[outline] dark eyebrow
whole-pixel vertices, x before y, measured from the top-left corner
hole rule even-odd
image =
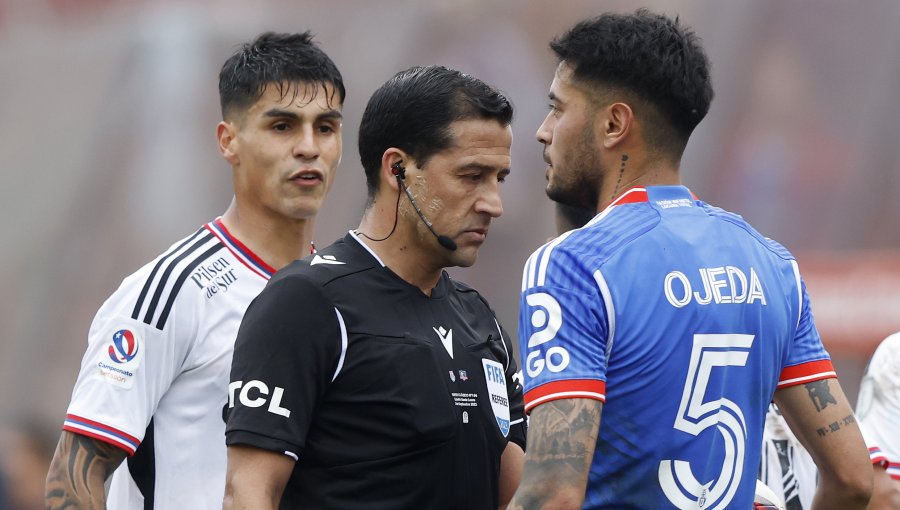
[[[464,170],[477,170],[481,172],[492,172],[496,170],[496,167],[488,165],[477,163],[470,163],[461,168]],[[497,172],[501,173],[505,172],[508,173],[510,172],[510,168],[502,168]]]
[[[299,120],[300,116],[296,112],[289,110],[277,108],[273,108],[265,112],[262,116],[269,118],[275,118]],[[316,120],[329,120],[333,119],[342,120],[342,112],[332,109],[316,116]]]

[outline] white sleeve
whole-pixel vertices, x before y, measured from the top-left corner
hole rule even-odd
[[[900,333],[887,337],[879,346],[874,353],[861,383],[856,411],[860,425],[874,461],[878,455],[894,464],[900,462],[900,421]]]
[[[123,449],[131,455],[138,447],[160,400],[179,373],[185,358],[196,337],[197,324],[191,312],[192,294],[178,295],[163,327],[152,321],[145,323],[140,313],[140,303],[152,300],[154,287],[146,282],[153,277],[151,263],[126,279],[119,288],[101,307],[93,320],[88,337],[88,344],[68,409],[63,429],[107,442]]]

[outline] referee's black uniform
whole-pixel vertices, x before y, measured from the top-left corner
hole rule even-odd
[[[230,388],[226,444],[244,444],[283,453],[298,459],[282,499],[281,508],[362,509],[439,509],[472,510],[497,508],[500,457],[509,440],[526,447],[521,386],[512,379],[517,367],[511,356],[511,343],[480,294],[443,273],[430,298],[395,274],[350,233],[344,239],[280,271],[247,310],[236,342]]]

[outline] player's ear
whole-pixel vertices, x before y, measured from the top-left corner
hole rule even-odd
[[[601,129],[598,134],[601,138],[603,145],[606,149],[610,149],[616,146],[623,140],[633,131],[635,118],[633,111],[628,104],[620,102],[615,102],[597,112],[602,116],[600,124]]]
[[[217,126],[217,141],[220,152],[225,160],[229,162],[232,166],[236,166],[239,162],[239,158],[237,152],[237,130],[235,125],[231,122],[225,121],[221,121]]]

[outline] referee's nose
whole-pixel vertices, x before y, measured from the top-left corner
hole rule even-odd
[[[475,211],[479,213],[483,213],[488,215],[493,218],[497,218],[501,216],[504,211],[498,185],[494,185],[491,190],[486,190],[478,199],[475,204]]]

